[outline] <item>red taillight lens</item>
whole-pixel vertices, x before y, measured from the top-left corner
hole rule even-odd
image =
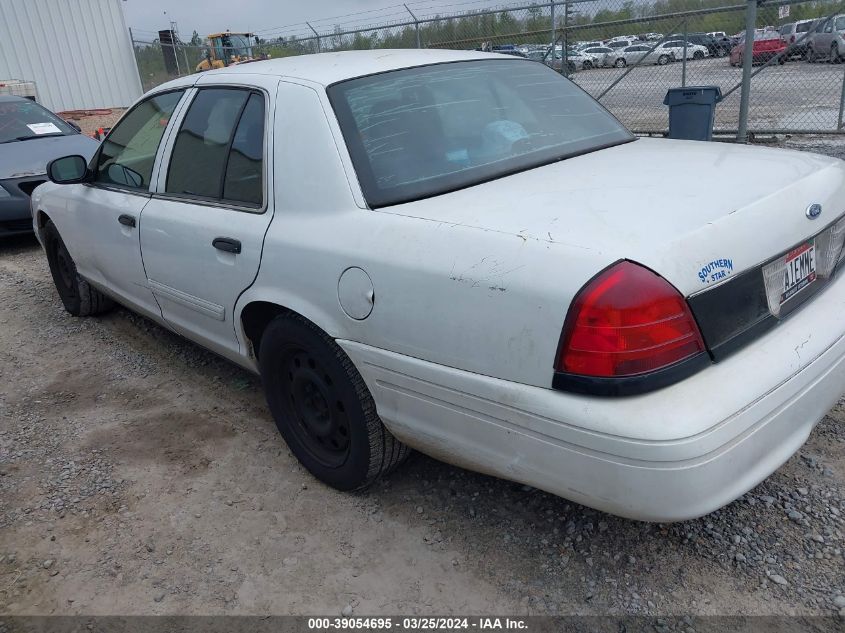
[[[697,325],[683,296],[662,277],[635,263],[623,261],[604,271],[586,285],[575,298],[565,324],[562,346],[556,369],[561,372],[598,377],[622,377],[652,372],[705,351],[705,346]]]

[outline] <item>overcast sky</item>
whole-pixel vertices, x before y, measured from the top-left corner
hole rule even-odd
[[[352,25],[362,27],[387,21],[395,21],[409,17],[400,0],[124,0],[123,4],[127,25],[140,35],[146,35],[168,27],[170,19],[177,22],[181,39],[189,40],[193,29],[203,36],[216,31],[252,31],[264,36],[299,33],[304,35],[309,28],[303,24],[307,19],[321,32],[331,32],[335,24]],[[515,0],[413,0],[406,2],[412,11],[421,15],[430,15],[437,12],[474,10],[516,4]]]

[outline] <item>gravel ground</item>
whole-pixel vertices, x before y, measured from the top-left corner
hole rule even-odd
[[[841,403],[821,422],[801,451],[765,482],[724,509],[697,520],[668,525],[638,523],[610,516],[523,486],[468,472],[418,455],[388,479],[364,494],[343,494],[327,488],[303,471],[275,431],[255,377],[140,317],[121,309],[100,318],[75,319],[62,310],[43,256],[33,239],[0,243],[0,614],[433,614],[466,613],[646,615],[655,618],[657,631],[670,629],[656,618],[684,614],[785,614],[845,616],[845,566],[843,562],[845,502],[845,403]],[[823,139],[809,140],[814,149],[829,147]]]

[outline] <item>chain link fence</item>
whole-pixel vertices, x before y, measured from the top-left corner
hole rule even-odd
[[[720,134],[843,133],[843,108],[845,97],[845,0],[785,0],[747,3],[735,0],[659,0],[644,3],[627,0],[551,0],[525,5],[427,15],[414,7],[423,3],[408,3],[397,20],[379,25],[313,26],[309,22],[295,29],[261,32],[244,37],[237,45],[226,46],[227,41],[183,43],[166,37],[144,40],[132,34],[141,82],[148,89],[176,76],[192,73],[203,60],[278,57],[321,52],[384,48],[482,49],[523,56],[554,67],[596,98],[632,130],[641,134],[666,134],[669,120],[663,100],[669,88],[700,85],[717,85],[725,96],[717,108],[715,131]],[[751,49],[751,68],[742,75],[746,47]],[[745,38],[753,34],[753,46],[745,46]]]

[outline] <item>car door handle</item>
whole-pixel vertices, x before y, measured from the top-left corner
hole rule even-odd
[[[213,240],[212,245],[219,250],[236,254],[241,254],[241,242],[236,239],[224,237],[218,237]]]
[[[125,214],[121,214],[118,218],[118,222],[123,225],[129,227],[136,227],[136,220],[133,216]]]

